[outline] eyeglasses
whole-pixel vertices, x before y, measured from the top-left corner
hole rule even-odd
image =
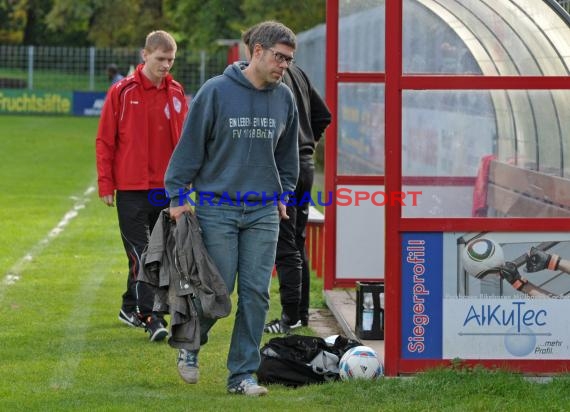
[[[276,61],[279,64],[286,62],[287,66],[289,66],[294,62],[294,58],[292,57],[287,56],[282,53],[275,50],[271,48],[268,48],[273,54]]]

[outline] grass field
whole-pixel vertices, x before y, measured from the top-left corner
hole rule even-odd
[[[430,371],[409,379],[382,379],[372,382],[342,382],[292,389],[277,385],[271,386],[269,396],[257,399],[228,395],[225,391],[225,361],[233,317],[221,320],[212,331],[210,341],[201,351],[201,379],[199,385],[187,385],[178,377],[175,364],[176,351],[164,343],[150,344],[142,330],[129,329],[116,320],[124,285],[126,262],[118,234],[115,209],[104,207],[90,187],[95,186],[94,145],[96,120],[66,117],[20,117],[0,116],[0,153],[4,154],[0,167],[2,189],[0,196],[2,229],[0,239],[0,411],[359,411],[569,411],[570,378],[563,376],[542,384],[530,382],[518,375],[505,372],[455,368]],[[272,287],[271,316],[276,316],[279,310],[275,281]],[[312,302],[320,302],[320,285],[315,281]]]

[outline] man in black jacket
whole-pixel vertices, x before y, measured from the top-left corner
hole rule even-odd
[[[308,325],[309,312],[310,280],[310,272],[305,249],[306,228],[309,212],[309,203],[301,201],[304,195],[311,193],[314,177],[314,154],[316,146],[324,131],[331,121],[331,114],[322,98],[314,88],[306,74],[292,62],[283,76],[283,82],[293,91],[299,115],[299,133],[298,138],[300,171],[294,197],[290,199],[287,209],[288,219],[281,219],[280,223],[276,259],[276,264],[280,288],[280,299],[282,308],[281,319],[276,319],[266,324],[264,329],[265,333],[288,333],[291,329]],[[251,54],[252,46],[249,41],[257,26],[253,26],[242,34],[242,40],[246,46],[247,52]]]

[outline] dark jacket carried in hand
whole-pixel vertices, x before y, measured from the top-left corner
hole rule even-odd
[[[208,254],[202,239],[200,226],[195,215],[189,212],[184,213],[175,223],[170,217],[167,208],[161,214],[152,232],[148,246],[141,259],[141,266],[138,280],[153,285],[156,289],[153,311],[171,314],[171,336],[168,343],[173,347],[193,350],[200,349],[200,336],[198,310],[202,311],[204,317],[216,319],[228,316],[231,311],[231,302],[227,288],[220,273]]]

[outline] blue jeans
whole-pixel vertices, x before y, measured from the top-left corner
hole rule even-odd
[[[256,372],[260,363],[259,350],[269,304],[269,289],[272,270],[274,266],[279,225],[279,217],[277,207],[272,204],[265,206],[233,206],[227,205],[213,206],[206,204],[197,204],[195,210],[201,227],[204,243],[208,252],[220,271],[229,292],[233,292],[237,279],[237,307],[230,347],[227,360],[227,366],[229,370],[228,386],[235,385],[248,376]],[[207,341],[207,334],[216,320],[201,318],[200,323],[202,345]]]

